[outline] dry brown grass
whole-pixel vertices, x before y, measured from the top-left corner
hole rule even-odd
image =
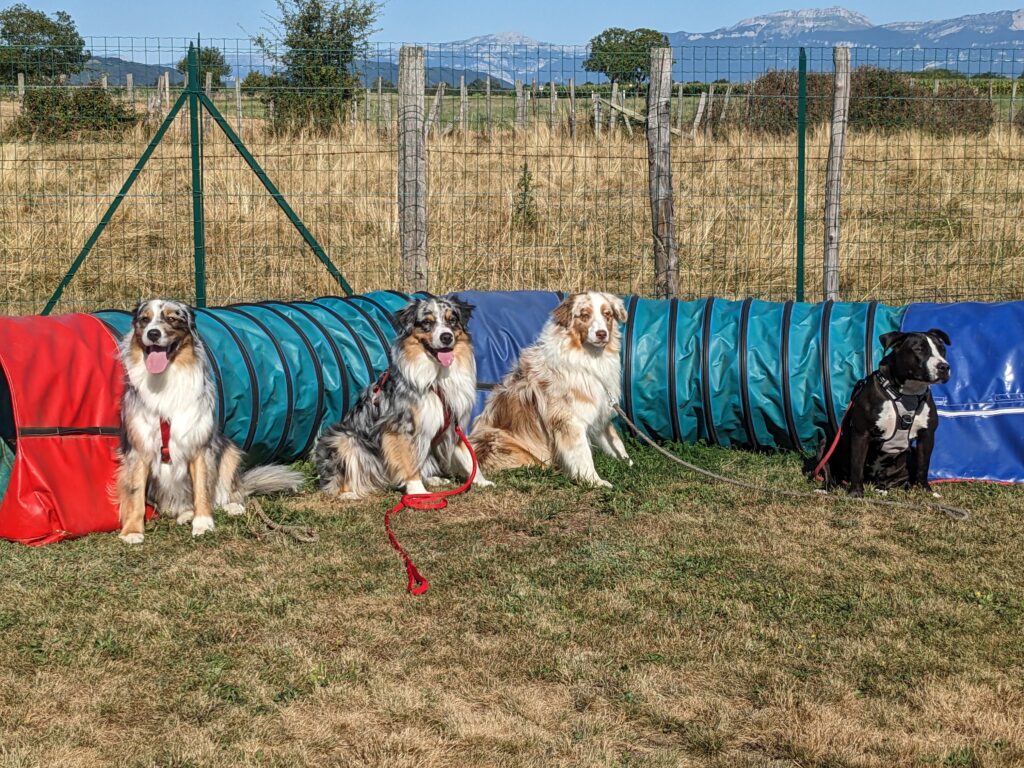
[[[596,284],[622,292],[649,292],[652,286],[646,149],[641,133],[571,139],[540,124],[522,136],[499,130],[489,142],[480,134],[431,138],[429,161],[429,248],[432,289],[572,289]],[[921,134],[851,134],[848,144],[844,191],[842,293],[848,299],[880,298],[894,302],[925,298],[1022,298],[1018,276],[1024,262],[1021,138],[1002,125],[986,137],[931,138]],[[681,294],[789,298],[795,293],[795,140],[730,131],[719,137],[676,140],[674,169]],[[0,303],[8,311],[37,312],[80,248],[149,138],[139,129],[120,140],[85,139],[55,144],[0,141],[0,269],[3,275]],[[359,125],[327,137],[271,138],[254,118],[243,125],[243,137],[357,291],[400,286],[395,140]],[[186,136],[178,129],[158,152],[65,295],[62,310],[125,303],[143,294],[193,295],[190,179]],[[243,299],[305,297],[339,291],[225,140],[211,130],[205,153],[208,295],[211,304]],[[808,137],[806,294],[813,299],[820,280],[821,216],[827,133],[821,130]],[[538,217],[533,229],[514,224],[514,198],[524,162],[529,166]]]
[[[403,513],[395,527],[434,586],[423,599],[405,595],[403,570],[380,528],[387,497],[345,507],[311,494],[268,508],[275,517],[315,525],[322,536],[315,546],[255,536],[256,521],[218,518],[218,531],[194,542],[186,528],[160,521],[140,548],[126,548],[112,533],[35,550],[7,543],[0,553],[0,766],[510,766],[829,766],[1014,766],[1024,761],[1024,711],[1019,490],[976,486],[944,487],[948,499],[974,512],[965,525],[926,511],[870,509],[844,502],[793,503],[694,482],[656,454],[634,445],[635,470],[600,458],[599,470],[617,486],[613,491],[583,491],[548,473],[500,473],[496,490],[460,497],[445,511]],[[745,479],[804,489],[797,458],[690,447],[686,458]]]

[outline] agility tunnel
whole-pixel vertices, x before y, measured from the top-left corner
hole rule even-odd
[[[887,331],[944,328],[954,340],[947,352],[954,378],[933,390],[942,417],[931,473],[933,478],[1024,482],[1024,349],[1019,342],[1024,325],[1024,303],[887,306],[876,303],[777,303],[752,300],[661,301],[626,296],[628,318],[623,327],[623,409],[653,438],[759,449],[812,451],[839,421],[856,381],[876,367],[883,354],[878,338]],[[115,470],[123,376],[116,342],[130,327],[130,314],[122,310],[94,314],[0,319],[0,537],[36,544],[118,527],[117,510],[110,491]],[[251,462],[288,462],[307,454],[323,425],[340,419],[362,391],[387,367],[390,345],[397,332],[394,315],[412,296],[388,290],[350,298],[329,297],[307,302],[267,302],[197,310],[197,328],[210,354],[223,433],[248,453]],[[463,292],[456,295],[477,306],[471,321],[480,387],[475,417],[493,385],[511,368],[523,347],[533,342],[563,294],[551,292]]]

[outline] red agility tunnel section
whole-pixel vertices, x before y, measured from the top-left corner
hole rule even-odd
[[[0,392],[3,406],[4,437],[16,445],[9,483],[0,503],[0,538],[37,545],[94,532],[117,530],[119,524],[118,510],[112,494],[116,467],[123,373],[114,336],[98,318],[83,313],[54,317],[0,317],[0,365],[6,378],[6,392]]]

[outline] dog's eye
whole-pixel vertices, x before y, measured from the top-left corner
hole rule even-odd
[[[419,322],[419,327],[426,331],[432,330],[435,324],[433,320],[429,319],[425,319]]]

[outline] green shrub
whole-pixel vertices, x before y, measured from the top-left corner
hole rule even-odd
[[[927,92],[904,73],[871,66],[857,67],[851,73],[849,126],[885,130],[899,130],[913,127],[920,122],[920,101],[927,97]]]
[[[991,131],[995,123],[995,106],[988,96],[962,80],[940,84],[938,95],[921,102],[921,128],[931,134],[941,136],[960,134],[986,135]]]
[[[114,100],[109,92],[99,87],[90,86],[78,88],[58,88],[52,87],[33,89],[26,91],[19,116],[13,121],[7,135],[22,138],[32,137],[53,140],[88,132],[119,133],[135,125],[141,118],[122,104]]]
[[[749,109],[730,111],[741,122],[755,131],[772,134],[783,134],[796,131],[798,115],[798,73],[791,71],[770,71],[759,77],[749,87]],[[807,74],[807,126],[812,126],[823,123],[831,118],[832,84],[832,75],[820,73]]]

